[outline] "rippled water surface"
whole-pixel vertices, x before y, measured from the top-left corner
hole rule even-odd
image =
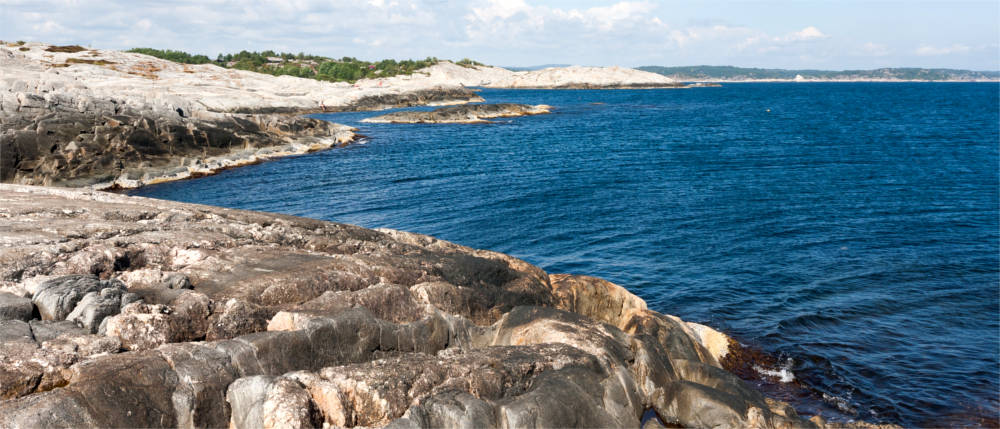
[[[795,378],[784,390],[777,377],[765,377],[762,388],[795,403],[801,412],[918,426],[996,424],[998,406],[1000,335],[998,303],[998,86],[994,84],[916,84],[832,83],[824,84],[731,84],[718,89],[597,91],[483,90],[489,102],[545,103],[555,106],[555,114],[512,119],[489,125],[402,125],[358,123],[373,113],[329,114],[320,117],[357,126],[371,139],[364,144],[227,171],[216,176],[148,187],[134,194],[177,200],[293,214],[375,227],[387,227],[425,233],[466,245],[514,254],[547,270],[601,276],[627,287],[659,311],[715,326],[779,359]]]

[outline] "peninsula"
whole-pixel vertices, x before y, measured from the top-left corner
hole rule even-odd
[[[88,49],[77,46],[54,46],[36,43],[0,45],[0,182],[62,186],[86,186],[98,189],[133,188],[147,184],[211,174],[223,169],[348,144],[359,138],[352,128],[302,116],[306,113],[352,110],[376,110],[394,107],[459,104],[485,101],[467,86],[506,88],[579,88],[676,87],[675,81],[657,74],[622,68],[571,67],[519,72],[493,67],[441,62],[410,74],[381,79],[363,79],[353,83],[331,82],[223,68],[210,64],[182,64],[137,53]]]

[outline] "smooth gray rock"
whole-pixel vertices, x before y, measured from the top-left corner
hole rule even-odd
[[[719,391],[710,387],[687,381],[676,381],[670,386],[669,393],[654,405],[659,415],[668,420],[667,423],[677,423],[684,427],[705,428],[738,428],[751,427],[753,422],[748,421],[747,417],[749,406],[742,398]]]
[[[113,280],[101,280],[93,275],[69,275],[51,279],[39,285],[38,290],[33,296],[32,301],[38,309],[43,320],[64,320],[73,311],[77,304],[88,292],[99,292],[104,289],[113,289],[124,290],[125,286],[120,282]]]
[[[97,292],[89,292],[82,298],[71,313],[67,315],[66,320],[74,322],[91,333],[97,333],[100,326],[106,317],[114,315],[120,312],[121,306],[122,291],[119,289],[107,288]]]
[[[26,321],[31,320],[34,307],[30,298],[21,297],[7,292],[0,292],[0,320],[19,320]]]

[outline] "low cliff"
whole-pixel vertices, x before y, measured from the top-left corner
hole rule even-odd
[[[498,103],[494,104],[477,104],[457,106],[452,106],[435,109],[431,111],[400,111],[365,119],[361,122],[378,123],[488,123],[489,119],[535,115],[550,113],[551,106],[543,105],[530,105],[510,103]]]
[[[210,65],[183,65],[139,54],[34,44],[0,47],[0,174],[0,182],[46,185],[130,188],[161,181],[181,179],[281,156],[304,153],[350,143],[357,138],[352,128],[298,115],[303,113],[339,110],[369,110],[437,103],[449,104],[483,100],[474,93],[457,85],[443,86],[426,84],[400,85],[392,88],[369,85],[362,87],[225,69]]]
[[[523,261],[495,252],[471,249],[418,234],[365,228],[294,217],[209,207],[82,190],[0,184],[0,343],[0,427],[264,427],[385,426],[403,428],[456,427],[638,427],[644,415],[686,427],[814,427],[785,404],[765,398],[719,366],[726,338],[711,329],[646,309],[646,303],[617,285],[592,277],[549,274]]]

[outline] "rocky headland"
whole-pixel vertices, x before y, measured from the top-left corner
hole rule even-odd
[[[510,103],[497,103],[493,104],[475,104],[444,107],[429,111],[400,111],[365,119],[361,122],[378,123],[490,123],[489,119],[535,115],[550,113],[551,106],[545,105],[530,105]]]
[[[309,219],[147,199],[95,191],[0,184],[0,391],[0,427],[401,427],[638,427],[643,418],[657,417],[650,424],[689,427],[816,427],[820,419],[804,420],[788,405],[764,397],[721,366],[732,341],[718,331],[646,309],[645,302],[617,285],[592,277],[548,273],[516,258],[401,231],[369,229]]]
[[[328,111],[371,110],[423,105],[445,105],[485,101],[464,86],[519,88],[628,87],[670,87],[674,81],[657,74],[622,68],[573,67],[520,73],[488,66],[462,66],[446,61],[409,75],[347,83],[333,83],[287,76],[275,76],[208,65],[185,65],[135,53],[30,43],[0,45],[0,182],[60,186],[86,186],[98,189],[133,188],[147,184],[211,174],[222,169],[348,144],[359,138],[352,128],[300,115]]]
[[[0,177],[1,182],[64,186],[89,186],[97,188],[132,188],[146,184],[211,174],[222,169],[258,162],[275,157],[297,154],[348,144],[358,138],[351,128],[299,115],[324,110],[363,110],[440,103],[458,103],[482,100],[475,93],[454,85],[448,87],[429,85],[394,88],[362,87],[225,69],[210,65],[183,65],[139,54],[27,43],[19,47],[0,47]]]

